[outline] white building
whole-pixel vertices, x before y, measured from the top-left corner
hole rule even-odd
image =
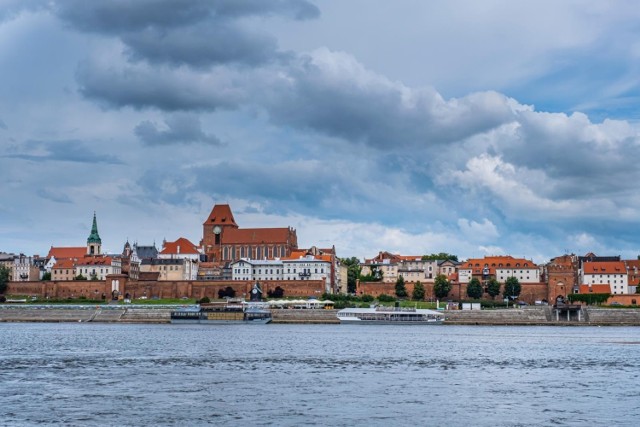
[[[243,258],[231,264],[232,274],[232,280],[245,281],[285,281],[318,280],[323,281],[325,286],[325,292],[331,292],[331,262],[317,259],[312,255],[308,255],[297,259],[254,260]]]
[[[509,277],[513,277],[517,278],[519,283],[540,283],[540,270],[537,266],[535,267],[505,268],[496,268],[496,277],[499,282],[505,282]]]
[[[105,280],[106,276],[112,274],[121,274],[121,263],[120,259],[107,256],[99,256],[95,257],[91,256],[85,256],[87,257],[79,258],[75,264],[75,276],[81,275],[85,277],[89,280],[95,279],[100,280]]]
[[[623,261],[613,261],[611,262],[584,262],[579,272],[579,279],[581,284],[586,285],[609,285],[611,294],[629,294],[628,277],[627,269]]]

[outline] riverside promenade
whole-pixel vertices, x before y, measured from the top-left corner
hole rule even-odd
[[[583,307],[580,311],[580,316],[575,315],[568,319],[558,316],[550,306],[534,307],[468,311],[450,310],[444,311],[446,325],[538,325],[561,326],[640,326],[640,309]],[[123,306],[55,305],[46,306],[28,305],[0,305],[0,322],[77,322],[114,323],[170,323],[170,312],[178,307]],[[339,324],[336,315],[338,310],[316,309],[272,309],[274,324]]]

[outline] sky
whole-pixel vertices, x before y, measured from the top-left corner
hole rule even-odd
[[[96,211],[104,251],[120,252],[126,240],[144,245],[185,237],[197,244],[202,236],[202,225],[215,203],[229,203],[241,228],[294,226],[300,247],[335,247],[339,257],[372,258],[382,250],[411,256],[448,251],[461,259],[507,254],[541,263],[565,253],[608,255],[636,258],[640,253],[640,9],[634,1],[398,0],[203,0],[69,1],[0,0],[0,251],[46,255],[50,246],[84,246]]]

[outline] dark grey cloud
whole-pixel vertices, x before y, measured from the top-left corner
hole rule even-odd
[[[143,121],[136,126],[134,131],[141,141],[148,145],[166,145],[180,143],[203,143],[213,145],[221,145],[219,138],[212,134],[208,134],[204,132],[199,118],[192,115],[177,114],[173,116],[168,117],[164,122],[166,130],[159,129],[156,123],[149,121]]]
[[[308,129],[355,142],[361,142],[378,148],[415,147],[457,141],[513,121],[515,117],[508,98],[495,92],[475,93],[462,98],[445,101],[436,91],[428,89],[412,89],[366,70],[350,56],[322,49],[308,58],[301,57],[296,66],[290,68],[286,77],[275,83],[263,102],[275,122],[297,128]]]
[[[89,148],[90,143],[78,140],[40,141],[42,140],[30,140],[12,149],[13,152],[4,155],[1,157],[20,159],[39,162],[46,161],[60,161],[80,163],[122,164],[122,162],[118,157],[99,153]]]
[[[58,3],[55,9],[59,17],[77,30],[118,37],[126,45],[129,57],[135,61],[147,60],[151,63],[161,63],[202,67],[226,63],[232,63],[253,65],[288,56],[279,52],[276,39],[270,35],[250,29],[248,25],[241,25],[240,20],[244,17],[278,15],[298,19],[310,19],[319,15],[318,8],[304,0],[255,0],[247,1],[203,0],[183,1],[153,0],[125,1],[119,0],[91,2],[73,0]]]
[[[320,16],[320,10],[311,2],[304,0],[247,0],[243,1],[231,0],[220,0],[214,2],[217,15],[235,17],[257,15],[282,15],[297,20],[303,20],[314,19]]]
[[[254,65],[270,61],[284,55],[278,52],[277,41],[271,36],[242,28],[238,24],[231,22],[221,22],[214,25],[209,23],[196,25],[177,31],[168,31],[154,27],[150,27],[140,31],[128,33],[122,36],[122,40],[128,47],[128,53],[130,58],[135,61],[146,60],[152,63],[165,63],[177,66],[182,65],[189,65],[195,67],[205,67],[228,63],[236,63]]]
[[[63,0],[55,3],[54,8],[60,18],[75,28],[84,31],[118,35],[124,32],[135,32],[151,27],[169,29],[182,27],[210,20],[233,19],[252,16],[279,15],[301,20],[316,18],[320,13],[316,6],[305,0],[247,0],[243,1],[233,0],[108,0],[98,1],[72,0]]]
[[[235,108],[243,94],[241,89],[236,87],[231,78],[223,73],[217,74],[195,74],[185,70],[167,70],[160,68],[151,68],[144,66],[124,66],[119,68],[101,63],[87,61],[80,65],[76,74],[80,92],[86,97],[111,107],[156,108],[166,111],[192,110],[201,111],[211,111],[221,108]]]

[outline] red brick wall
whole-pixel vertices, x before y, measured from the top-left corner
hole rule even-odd
[[[129,294],[132,299],[145,295],[150,298],[154,296],[161,298],[179,298],[184,296],[199,299],[205,296],[212,298],[218,298],[218,291],[229,286],[235,290],[237,298],[244,296],[248,298],[254,282],[250,281],[231,281],[227,282],[215,281],[127,281],[121,277],[117,277],[120,281],[120,287],[122,295]],[[56,281],[34,282],[10,282],[6,293],[10,295],[22,295],[57,298],[76,298],[83,296],[89,299],[100,299],[103,292],[109,299],[111,291],[111,282],[109,278],[105,281]],[[324,281],[315,280],[313,281],[266,281],[260,282],[265,298],[267,294],[278,286],[284,289],[284,297],[307,297],[314,296],[319,297],[324,291]]]
[[[110,293],[110,285],[108,288],[105,281],[45,281],[41,282],[9,282],[6,294],[59,298],[76,298],[83,296],[89,299],[100,299],[103,292],[108,297]]]
[[[356,290],[358,296],[366,294],[376,297],[382,294],[395,296],[395,283],[369,282],[358,282]],[[547,298],[547,283],[535,283],[533,284],[521,284],[521,289],[520,300],[525,301],[531,305],[537,300],[541,300]],[[451,290],[445,299],[460,300],[467,300],[467,284],[457,284],[452,284]],[[425,300],[431,300],[435,301],[436,297],[433,291],[433,283],[423,283],[425,290]],[[410,298],[414,288],[414,283],[408,282],[404,284]],[[490,300],[490,295],[486,294],[482,297]],[[495,299],[503,299],[502,293]]]

